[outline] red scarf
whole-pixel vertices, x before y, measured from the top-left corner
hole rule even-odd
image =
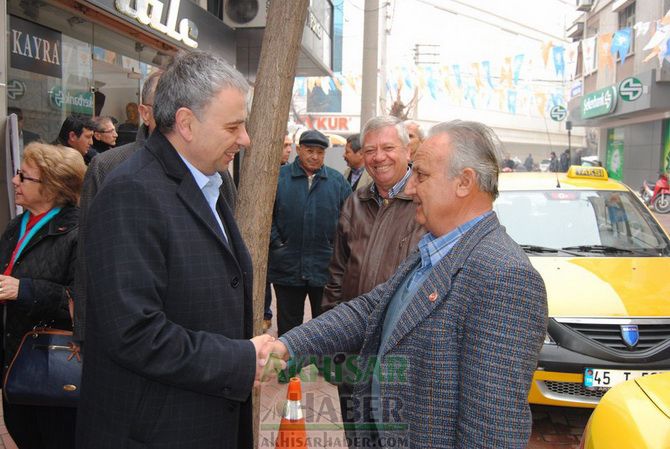
[[[26,231],[21,239],[17,243],[14,249],[9,263],[3,274],[7,276],[11,275],[16,259],[16,254],[23,241],[29,233],[33,226],[38,222],[45,216],[47,212],[34,216],[31,215],[26,226]]]

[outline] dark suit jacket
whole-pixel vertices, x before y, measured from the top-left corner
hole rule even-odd
[[[381,334],[389,301],[408,275],[420,262],[419,252],[413,252],[388,282],[357,298],[343,304],[282,336],[296,355],[323,355],[341,352],[360,353],[359,373],[372,373],[374,357],[381,356],[382,376],[380,380],[381,396],[388,414],[376,428],[390,446],[424,449],[525,449],[531,430],[531,417],[527,398],[537,360],[546,333],[547,306],[544,282],[521,249],[506,233],[493,213],[465,233],[449,253],[432,270],[404,310],[384,347],[380,348]],[[361,404],[359,421],[372,423],[368,399],[371,393],[371,377],[366,375],[354,387],[355,404]]]
[[[149,129],[145,124],[139,128],[135,141],[112,149],[99,155],[92,160],[87,169],[80,200],[79,244],[78,249],[74,288],[75,310],[74,329],[74,338],[80,341],[84,341],[84,336],[86,317],[86,296],[85,271],[88,267],[83,249],[83,244],[89,209],[91,203],[103,184],[108,174],[138,150],[144,146],[149,135]],[[227,171],[222,174],[224,181],[219,191],[234,214],[237,195],[237,191],[231,174]],[[93,273],[97,272],[97,266],[90,267]]]
[[[89,266],[99,268],[94,274],[89,269],[86,280],[88,289],[86,339],[81,398],[78,414],[77,445],[78,449],[159,448],[252,448],[250,399],[256,363],[253,345],[247,339],[252,336],[252,269],[251,260],[228,206],[220,198],[218,206],[230,244],[226,242],[206,200],[177,152],[162,134],[156,131],[145,145],[111,174],[91,205],[84,249]]]

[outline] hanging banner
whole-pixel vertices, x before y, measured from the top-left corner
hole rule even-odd
[[[518,84],[523,63],[524,59],[524,55],[523,54],[519,54],[514,57],[513,66],[513,83],[515,86]]]
[[[486,80],[488,85],[491,89],[495,89],[491,75],[491,66],[490,61],[483,61],[482,60],[481,65],[484,71],[485,77]]]
[[[580,41],[567,44],[565,52],[565,73],[570,80],[574,79],[577,75],[578,51]]]
[[[608,129],[607,148],[606,159],[606,168],[610,178],[623,182],[624,145],[624,138],[623,129],[619,128],[614,128],[612,129]]]
[[[552,50],[552,57],[554,65],[556,75],[564,78],[565,67],[564,54],[566,49],[562,46],[555,46]]]
[[[617,31],[614,35],[612,39],[611,48],[611,55],[619,57],[623,64],[630,49],[632,37],[632,28],[625,28]]]
[[[647,34],[650,28],[650,22],[639,22],[634,25],[635,35],[636,38],[643,36]]]
[[[614,60],[611,51],[613,33],[605,33],[598,36],[598,69],[603,70],[608,67],[611,68],[614,66]]]
[[[590,74],[594,72],[596,68],[596,36],[595,36],[582,40],[583,67],[583,74],[585,75]]]

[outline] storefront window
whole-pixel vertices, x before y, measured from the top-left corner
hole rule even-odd
[[[37,135],[45,142],[54,142],[66,115],[74,113],[92,116],[112,116],[120,129],[117,145],[133,141],[139,124],[137,111],[141,86],[148,75],[157,67],[166,64],[168,58],[156,50],[68,11],[45,3],[33,3],[29,9],[19,0],[10,0],[8,6],[10,34],[9,38],[8,107],[21,109],[23,117],[23,128],[26,134]]]

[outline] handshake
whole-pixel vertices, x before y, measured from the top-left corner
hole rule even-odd
[[[256,355],[256,374],[254,383],[254,387],[260,386],[262,382],[266,382],[277,377],[279,373],[286,368],[289,355],[287,347],[279,340],[267,334],[262,334],[251,339],[255,349]]]

